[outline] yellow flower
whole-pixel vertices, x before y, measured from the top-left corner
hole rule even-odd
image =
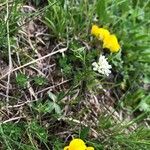
[[[112,52],[118,52],[120,50],[120,46],[118,42],[117,37],[114,35],[110,35],[106,37],[103,42],[103,48],[107,48]]]
[[[97,25],[93,25],[91,30],[91,34],[98,38],[99,39],[103,41],[106,37],[110,35],[110,33],[107,29],[101,28],[100,29]]]
[[[99,28],[97,25],[93,25],[91,30],[91,34],[97,37],[99,36],[99,31],[100,33]]]
[[[93,35],[100,40],[104,41],[103,42],[103,48],[107,48],[112,52],[118,52],[120,50],[120,46],[118,42],[117,37],[114,35],[112,33],[111,35],[109,31],[103,28],[99,28],[97,25],[93,25],[91,30],[91,34]]]
[[[110,35],[110,32],[107,30],[103,28],[99,28],[100,32],[99,37],[99,39],[103,41],[103,39],[104,41],[106,37]]]
[[[79,139],[74,139],[70,142],[69,146],[67,146],[63,149],[66,150],[94,150],[94,148],[92,147],[86,147],[86,146],[83,140]]]

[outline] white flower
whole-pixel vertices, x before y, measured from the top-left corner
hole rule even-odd
[[[93,62],[92,64],[93,68],[94,71],[98,71],[99,73],[104,75],[109,76],[109,75],[111,72],[111,70],[109,70],[113,67],[112,66],[108,64],[107,60],[108,59],[104,57],[106,56],[100,55],[98,63],[97,62]]]

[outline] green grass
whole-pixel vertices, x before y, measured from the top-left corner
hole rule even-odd
[[[131,0],[88,0],[62,0],[58,1],[52,0],[45,2],[41,0],[34,0],[30,2],[16,0],[12,1],[0,1],[0,61],[3,62],[0,68],[0,149],[5,150],[60,150],[67,145],[73,137],[82,138],[88,145],[92,146],[97,150],[146,150],[150,149],[150,132],[149,128],[150,96],[149,92],[150,78],[150,48],[149,44],[150,26],[149,16],[150,6],[150,0]],[[93,24],[106,28],[113,34],[117,36],[122,49],[117,53],[113,53],[103,50],[101,43],[89,33]],[[105,55],[112,66],[112,72],[110,76],[106,77],[93,71],[92,67],[92,63],[97,60],[100,54]],[[17,67],[38,59],[59,49],[65,51],[46,58],[21,68]],[[28,5],[24,11],[20,11],[20,7]],[[13,70],[9,77],[8,71],[8,67]]]

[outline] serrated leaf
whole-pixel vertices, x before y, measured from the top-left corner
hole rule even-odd
[[[139,107],[140,110],[146,112],[150,112],[150,95],[147,96],[140,102]]]
[[[18,85],[22,87],[26,87],[27,86],[28,78],[25,74],[19,73],[18,75],[17,73],[16,81]]]
[[[143,80],[143,81],[145,84],[149,84],[150,82],[150,76],[148,76],[146,75]]]
[[[140,110],[146,112],[150,112],[150,104],[149,106],[146,102],[142,102],[140,105]]]

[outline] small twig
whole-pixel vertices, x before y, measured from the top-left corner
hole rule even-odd
[[[12,121],[14,121],[25,117],[13,117],[15,118],[11,118],[7,120],[6,120],[1,123],[0,124],[4,124]]]
[[[18,70],[30,65],[35,63],[41,60],[54,55],[58,53],[62,53],[60,52],[64,51],[64,48],[62,49],[60,49],[51,53],[48,54],[42,57],[31,61],[23,65],[13,69],[13,70],[10,71],[5,74],[1,77],[0,76],[0,81],[2,79],[11,73]],[[67,48],[65,48],[65,50],[67,50]],[[53,51],[55,49],[54,47]]]
[[[68,80],[66,80],[56,85],[51,86],[41,90],[35,93],[38,94],[48,90],[52,89],[61,85],[70,81],[70,79]]]
[[[86,127],[89,127],[88,125],[83,122],[80,121],[72,118],[62,117],[57,120],[62,120],[60,119],[67,121],[71,121],[78,124],[81,124]],[[90,128],[91,130],[95,135],[95,137],[98,137],[99,134],[98,133],[96,130],[90,127]]]
[[[8,106],[9,100],[9,91],[10,79],[10,75],[12,68],[12,64],[11,51],[10,42],[9,27],[9,19],[8,21],[9,15],[9,6],[8,2],[9,4],[8,0],[6,1],[6,3],[7,1],[6,6],[7,11],[5,21],[6,19],[7,33],[8,33],[7,36],[8,48],[9,62],[9,69],[8,73],[7,88],[6,93],[7,97],[6,100]]]
[[[0,7],[4,6],[5,4],[6,6],[7,1],[0,3]],[[13,1],[8,0],[10,1],[7,3],[12,3]]]
[[[0,83],[0,87],[4,88],[2,89],[6,89],[8,88]]]
[[[46,77],[46,76],[43,72],[36,68],[32,66],[30,66],[31,69],[36,71],[40,76]]]
[[[38,100],[38,99],[32,87],[29,82],[27,82],[27,86],[30,93],[31,98],[32,96],[36,99],[34,100]],[[31,99],[31,101],[32,101],[32,100]]]
[[[34,102],[38,100],[38,99],[30,101],[28,100],[20,104],[14,105],[9,105],[8,108],[16,108],[26,105],[26,104]],[[2,107],[1,110],[5,110],[5,107]]]
[[[4,97],[8,97],[7,96],[8,95],[2,94],[4,93],[0,92],[0,95]],[[18,99],[19,98],[11,97],[13,96],[8,96],[10,98],[14,99]]]

